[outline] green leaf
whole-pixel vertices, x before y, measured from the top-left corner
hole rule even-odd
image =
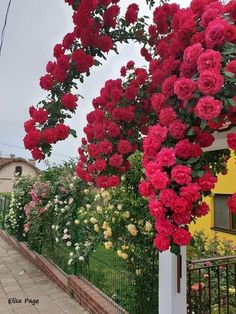
[[[74,137],[76,138],[77,136],[77,134],[75,130],[74,129],[70,129],[70,134]]]
[[[236,106],[236,101],[233,99],[232,98],[228,99],[228,100],[231,106]]]
[[[171,253],[176,254],[174,255],[179,255],[180,253],[180,247],[178,245],[174,244],[172,244],[170,249]]]
[[[190,128],[187,132],[188,137],[189,136],[191,136],[195,135],[195,130],[192,128]]]
[[[208,121],[206,120],[202,120],[200,124],[200,127],[203,131],[205,129],[208,123]]]
[[[234,73],[227,71],[223,71],[223,72],[227,77],[234,78],[235,74],[234,76]]]

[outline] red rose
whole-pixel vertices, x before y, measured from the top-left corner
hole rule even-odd
[[[109,159],[109,165],[113,167],[118,168],[123,164],[123,156],[116,153],[112,155]]]
[[[180,214],[174,213],[172,216],[174,222],[178,225],[189,224],[191,220],[191,218],[189,212],[185,212]]]
[[[106,161],[102,159],[97,159],[94,164],[95,165],[95,169],[98,171],[104,171],[106,168]]]
[[[190,79],[184,77],[177,80],[174,85],[174,91],[178,98],[186,101],[192,98],[192,94],[196,88],[195,82]]]
[[[209,23],[205,32],[205,42],[207,47],[209,48],[213,48],[218,47],[223,45],[225,41],[226,27],[228,25],[226,21],[219,18],[218,18],[213,21]]]
[[[232,25],[228,25],[227,24],[225,37],[226,41],[227,41],[231,43],[234,43],[235,45],[236,41],[236,27]]]
[[[154,138],[161,141],[159,142],[164,142],[166,140],[167,136],[167,127],[165,126],[163,127],[159,125],[161,124],[159,124],[149,127],[148,136],[153,137],[151,136],[156,137]]]
[[[182,197],[177,197],[173,203],[172,206],[172,211],[173,209],[174,213],[179,214],[183,214],[189,210],[190,208],[190,204],[187,199],[186,199]]]
[[[227,201],[227,205],[231,211],[232,213],[236,214],[236,193],[234,193]]]
[[[45,142],[50,144],[52,143],[56,143],[57,139],[57,135],[54,129],[50,128],[46,129],[44,129],[42,133],[42,137],[45,141]]]
[[[224,83],[224,79],[223,76],[218,73],[214,71],[204,70],[206,71],[201,72],[199,76],[198,83],[198,87],[200,91],[204,94],[209,95],[214,95],[220,91]]]
[[[217,51],[213,51],[215,50],[208,49],[200,55],[197,61],[197,68],[199,72],[201,72],[205,70],[211,70],[217,72],[219,72],[221,68],[221,63],[222,59],[221,54]]]
[[[115,187],[119,186],[120,182],[119,177],[117,175],[113,175],[109,177],[108,178],[108,187]]]
[[[191,183],[186,186],[181,187],[180,192],[180,196],[185,199],[192,203],[198,201],[200,197],[200,192],[199,194],[200,189],[199,185],[195,183]]]
[[[216,177],[211,174],[212,173],[208,171],[206,172],[205,172],[203,176],[198,179],[197,180],[198,185],[201,187],[201,190],[206,191],[208,191],[214,188],[215,187],[215,183],[218,181]]]
[[[191,168],[187,166],[179,165],[175,166],[174,166],[171,171],[171,176],[173,180],[177,183],[181,185],[185,185],[190,183],[191,181]]]
[[[166,99],[166,98],[163,94],[160,93],[152,95],[151,99],[151,103],[154,109],[158,112],[160,112],[161,109],[165,103]]]
[[[94,138],[100,140],[102,140],[104,138],[105,134],[105,126],[104,128],[103,124],[99,123],[95,123],[94,126]]]
[[[195,66],[194,68],[191,64],[184,62],[183,61],[180,67],[180,77],[182,77],[191,78],[195,72]]]
[[[208,7],[204,12],[202,15],[201,19],[200,24],[203,28],[206,28],[210,22],[214,21],[216,18],[221,16],[221,11],[219,9],[215,8]]]
[[[190,149],[190,156],[194,158],[197,158],[201,156],[202,152],[202,150],[199,144],[191,144]]]
[[[228,12],[230,16],[231,19],[235,21],[236,21],[236,1],[231,1],[227,3],[226,8],[226,12]]]
[[[169,128],[169,132],[172,137],[176,139],[180,139],[184,137],[185,135],[185,134],[187,127],[181,120],[178,119],[176,120],[170,124]]]
[[[36,123],[37,122],[41,124],[43,124],[47,121],[48,117],[48,113],[46,109],[41,108],[39,109],[34,111],[33,115],[33,119]]]
[[[99,145],[99,150],[100,154],[105,154],[107,155],[111,153],[113,148],[113,146],[111,142],[107,140],[104,140],[100,142]]]
[[[129,5],[125,14],[125,21],[126,21],[128,25],[136,22],[138,18],[138,14],[139,8],[137,4],[133,3],[134,4]]]
[[[75,62],[78,72],[83,73],[88,71],[90,67],[94,64],[94,60],[92,56],[91,55],[87,55],[82,49],[78,49],[72,53],[72,60]]]
[[[65,93],[67,94],[64,94],[61,98],[62,105],[63,107],[71,110],[76,109],[77,105],[76,101],[79,99],[74,95],[70,93]]]
[[[62,54],[64,54],[64,49],[62,45],[60,44],[56,44],[54,47],[53,51],[53,55],[56,59],[57,58]]]
[[[224,69],[227,71],[233,73],[236,77],[236,59],[233,60],[227,64],[226,68]]]
[[[53,77],[51,75],[47,74],[47,75],[41,77],[40,80],[40,87],[43,89],[47,90],[51,90],[53,86]]]
[[[53,71],[53,76],[54,78],[57,82],[62,83],[65,81],[67,76],[66,71],[59,66],[56,66],[54,70]]]
[[[174,227],[171,222],[167,219],[157,219],[155,223],[155,228],[158,232],[159,233],[163,235],[168,236],[172,235],[174,230]]]
[[[198,142],[201,147],[206,147],[211,146],[215,139],[213,135],[206,132],[198,132],[196,137],[195,140],[197,144]]]
[[[185,139],[178,141],[175,147],[176,156],[177,156],[184,159],[188,159],[191,155],[191,145],[188,139]]]
[[[160,191],[160,200],[162,204],[166,207],[170,207],[172,206],[174,202],[177,197],[176,192],[175,194],[174,190],[170,189],[165,189]]]
[[[210,210],[208,205],[204,202],[198,206],[194,211],[194,215],[197,217],[201,217],[207,215],[209,211]]]
[[[174,232],[173,237],[173,242],[178,245],[180,246],[187,245],[189,244],[192,237],[190,232],[187,230],[183,228],[179,228]]]
[[[130,153],[132,151],[132,147],[131,143],[127,140],[120,140],[117,146],[117,148],[118,152],[124,155]]]
[[[42,138],[41,133],[37,130],[30,130],[25,136],[23,140],[24,141],[24,145],[26,149],[30,149],[31,150],[36,147],[40,143]]]
[[[186,48],[184,52],[184,54],[183,61],[190,64],[191,66],[195,66],[197,62],[198,58],[201,54],[203,50],[201,43],[197,43],[193,45]]]
[[[147,197],[151,195],[152,193],[152,189],[150,183],[146,181],[142,180],[139,184],[138,189],[139,189],[139,193],[144,197]]]
[[[175,75],[173,75],[169,77],[163,82],[162,87],[162,92],[165,96],[169,97],[174,95],[174,85],[177,79],[177,76]]]
[[[112,49],[113,45],[113,42],[111,37],[107,35],[102,35],[104,36],[100,36],[98,39],[97,47],[103,51],[104,52],[108,52]]]
[[[62,42],[63,46],[65,49],[69,49],[70,48],[72,44],[75,39],[75,35],[72,31],[72,33],[67,33],[64,37]]]
[[[109,122],[108,129],[108,134],[110,137],[114,137],[114,138],[119,136],[120,134],[120,129],[119,125],[113,122],[111,122],[110,124]]]
[[[46,69],[47,72],[51,74],[52,74],[54,69],[55,69],[56,65],[56,63],[51,61],[50,60],[47,64]]]
[[[175,153],[175,152],[174,148],[168,148],[164,147],[164,149],[163,147],[157,155],[156,160],[156,162],[162,167],[169,167],[174,165],[176,160]]]
[[[207,1],[205,0],[192,0],[190,4],[190,6],[192,10],[195,14],[200,15],[203,13],[205,8],[207,4]]]
[[[236,133],[229,133],[231,134],[227,134],[227,139],[228,147],[233,150],[236,151]]]
[[[60,68],[64,71],[67,71],[68,70],[70,66],[69,61],[69,56],[67,55],[62,55],[57,59],[57,63]],[[54,71],[53,72],[54,74]]]
[[[42,151],[42,149],[41,151],[38,147],[34,147],[36,148],[33,148],[31,152],[32,156],[33,159],[36,160],[40,160],[44,159],[44,155]]]
[[[151,183],[154,187],[155,189],[160,190],[166,189],[166,188],[169,183],[169,177],[167,173],[162,171],[158,169],[151,177],[150,179]]]
[[[166,236],[158,234],[155,238],[154,241],[154,245],[160,252],[168,250],[170,245],[170,241]]]
[[[165,214],[166,210],[164,206],[155,198],[151,198],[149,201],[149,209],[150,215],[156,219],[163,219],[165,218]]]
[[[24,122],[24,128],[26,132],[30,132],[28,131],[35,128],[35,121],[31,119]]]
[[[160,123],[163,125],[168,125],[173,122],[176,118],[176,114],[174,109],[172,107],[168,106],[160,110],[159,117]]]
[[[70,131],[70,127],[65,125],[62,123],[58,124],[57,124],[54,129],[58,140],[62,140],[66,139],[69,135]]]
[[[210,120],[216,118],[220,113],[222,109],[222,102],[210,96],[207,96],[200,98],[194,109],[194,111],[195,115],[204,120]]]

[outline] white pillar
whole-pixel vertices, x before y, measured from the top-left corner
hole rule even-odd
[[[187,298],[186,294],[187,284],[187,278],[186,267],[187,269],[186,260],[186,247],[181,247],[181,268],[180,289],[180,293],[177,292],[177,256],[169,251],[159,253],[159,314],[187,314]]]

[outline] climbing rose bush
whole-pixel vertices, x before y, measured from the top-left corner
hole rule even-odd
[[[156,237],[153,243],[161,252],[170,248],[177,253],[179,246],[189,244],[191,236],[187,226],[198,217],[207,214],[209,208],[202,200],[203,196],[208,195],[217,182],[216,174],[202,149],[212,145],[215,139],[213,132],[236,125],[236,98],[235,93],[236,71],[236,35],[235,18],[236,0],[224,5],[220,1],[193,0],[188,8],[182,9],[176,4],[164,4],[153,9],[153,21],[146,29],[145,18],[138,18],[138,6],[133,4],[128,7],[124,18],[119,17],[119,1],[80,1],[67,1],[74,9],[73,21],[75,25],[73,33],[67,34],[62,43],[55,46],[54,53],[55,61],[51,61],[47,66],[48,74],[40,79],[41,87],[50,91],[49,101],[42,101],[37,108],[31,107],[30,112],[31,119],[25,124],[27,134],[24,139],[26,148],[31,150],[36,159],[41,159],[51,151],[51,144],[64,139],[75,132],[63,123],[68,116],[68,110],[73,113],[77,106],[76,99],[71,93],[71,89],[76,86],[73,80],[76,78],[83,82],[85,73],[89,74],[90,68],[100,63],[99,58],[111,50],[116,50],[116,42],[121,41],[136,40],[143,45],[140,52],[149,65],[147,69],[135,67],[133,60],[121,69],[121,78],[107,81],[101,91],[99,96],[92,101],[94,109],[87,117],[87,124],[79,153],[80,159],[77,166],[77,174],[84,180],[105,188],[118,186],[121,174],[129,169],[128,157],[137,150],[143,151],[143,159],[144,177],[139,186],[140,193],[148,199],[150,212],[155,220]],[[229,147],[235,151],[235,133],[230,133],[227,137]],[[228,202],[230,209],[235,210],[234,196]],[[42,135],[48,128],[53,135],[49,139]],[[153,1],[146,1],[153,7]]]

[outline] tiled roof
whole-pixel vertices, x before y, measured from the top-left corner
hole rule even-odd
[[[0,157],[0,169],[9,164],[13,162],[23,162],[27,164],[33,168],[38,172],[39,170],[33,163],[28,160],[24,159],[25,158],[15,157],[10,157],[8,158]]]

